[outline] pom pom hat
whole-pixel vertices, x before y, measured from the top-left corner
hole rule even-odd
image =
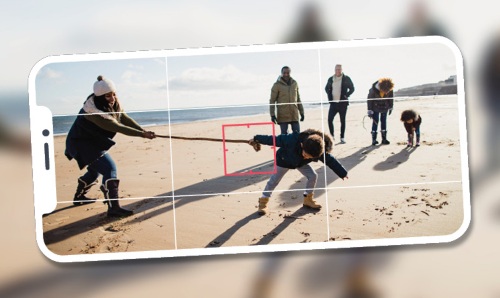
[[[110,80],[106,79],[101,75],[99,76],[98,76],[97,80],[94,84],[93,88],[95,96],[101,96],[107,93],[112,92],[116,92],[116,89],[114,83]]]

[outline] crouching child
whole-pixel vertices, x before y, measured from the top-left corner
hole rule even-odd
[[[416,112],[413,110],[406,110],[402,112],[401,116],[401,120],[403,123],[408,135],[408,140],[407,147],[412,147],[414,143],[414,137],[415,135],[416,142],[416,146],[420,146],[420,127],[422,120],[421,116]]]
[[[346,169],[330,154],[333,146],[333,142],[331,136],[323,134],[320,130],[308,129],[300,133],[295,132],[291,134],[276,136],[276,146],[279,147],[276,153],[277,172],[270,177],[261,196],[259,199],[258,214],[263,215],[268,213],[267,205],[273,191],[287,172],[291,169],[296,169],[302,173],[307,179],[306,190],[305,188],[303,206],[306,207],[319,210],[322,206],[318,204],[313,198],[313,194],[317,180],[318,175],[309,164],[311,161],[322,161],[342,179],[348,178]],[[255,148],[257,144],[261,144],[273,146],[273,135],[256,135],[253,139],[249,140],[249,144]]]

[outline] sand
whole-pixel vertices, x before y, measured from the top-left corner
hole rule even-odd
[[[96,203],[74,207],[72,201],[77,179],[85,172],[79,170],[75,161],[68,161],[64,155],[65,136],[55,137],[57,189],[57,209],[43,218],[44,237],[47,248],[58,255],[206,248],[315,242],[362,240],[450,235],[458,230],[464,221],[464,201],[462,192],[460,147],[457,98],[453,96],[396,102],[394,112],[388,119],[388,137],[390,145],[371,146],[370,119],[362,121],[366,111],[365,104],[350,104],[347,116],[346,144],[340,144],[337,137],[332,153],[349,172],[349,179],[341,180],[320,162],[311,164],[319,175],[315,197],[324,208],[316,212],[302,207],[302,190],[305,186],[305,178],[297,171],[291,170],[282,180],[270,200],[270,213],[264,216],[257,216],[257,201],[270,175],[255,173],[273,171],[273,149],[265,145],[259,153],[247,144],[227,144],[225,153],[221,142],[173,140],[157,138],[153,140],[116,135],[117,144],[109,152],[117,164],[120,184],[121,205],[134,211],[134,215],[123,219],[107,219],[102,194],[95,185],[87,196],[98,199]],[[172,135],[199,137],[222,138],[222,125],[269,122],[268,114],[235,118],[170,125]],[[421,147],[406,149],[406,132],[399,118],[401,111],[412,107],[422,114]],[[250,139],[255,134],[272,134],[272,125],[225,126],[225,137],[229,139]],[[318,108],[306,110],[306,118],[300,129],[315,128],[327,131],[327,109]],[[169,126],[158,126],[149,128],[159,134],[169,134]],[[335,120],[337,135],[340,128],[338,115]]]

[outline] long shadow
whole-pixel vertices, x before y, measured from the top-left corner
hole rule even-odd
[[[348,172],[365,160],[368,154],[374,150],[378,149],[381,146],[367,146],[360,149],[346,157],[336,159],[344,166],[344,167]],[[280,224],[257,243],[256,245],[269,243],[291,224],[295,221],[295,216],[299,216],[304,214],[304,208],[300,208],[290,217]],[[327,167],[326,176],[326,186],[329,185],[340,178]],[[325,183],[325,172],[323,166],[317,170],[318,176],[318,182],[321,185]],[[278,193],[278,200],[289,203],[293,200],[289,200],[290,193],[289,191],[285,192]],[[298,180],[289,189],[304,189],[306,181]],[[315,196],[319,197],[326,192],[326,187],[315,189]],[[303,200],[296,200],[296,205],[300,205]]]
[[[205,247],[208,248],[215,247],[219,247],[221,246],[231,238],[239,229],[247,224],[252,220],[260,218],[260,215],[257,214],[257,212],[254,212],[249,215],[235,223],[233,226],[222,233],[218,236]]]
[[[108,218],[105,213],[101,213],[66,225],[62,226],[50,231],[44,233],[44,241],[46,245],[53,244],[84,232],[89,231],[98,227],[104,225],[120,220],[119,218]]]
[[[373,167],[374,170],[379,171],[383,171],[395,169],[397,167],[401,164],[404,163],[409,160],[411,153],[415,152],[415,151],[417,147],[406,147],[403,149],[398,153],[390,156],[384,161],[382,161],[377,164]]]
[[[269,175],[250,175],[248,176],[222,176],[193,184],[175,191],[175,195],[201,194],[194,196],[188,196],[174,197],[175,208],[179,208],[187,204],[216,196],[222,193],[230,193],[243,187],[269,179]],[[114,221],[114,219],[108,219],[104,213],[82,219],[73,223],[65,225],[44,233],[44,240],[46,245],[59,242],[76,235],[87,232],[101,225]],[[128,224],[136,223],[159,215],[171,211],[173,208],[174,204],[170,204],[162,208],[159,208],[153,211],[139,215],[139,213],[155,208],[164,204],[172,202],[173,191],[157,195],[162,198],[153,200],[149,199],[143,200],[139,202],[127,205],[126,208],[132,209],[137,214],[127,221]],[[350,155],[346,157],[338,159],[348,171],[364,160],[369,152],[378,148],[378,146],[370,146],[362,148]],[[273,165],[273,160],[254,166],[246,168],[240,171],[269,171]],[[339,178],[333,173],[327,176],[327,185]],[[240,220],[233,228],[237,230],[250,221]],[[291,189],[298,189],[303,188],[303,182],[297,182],[292,185]],[[319,174],[318,181],[324,181],[324,170],[318,170]],[[324,188],[317,192],[318,196],[324,193]],[[287,226],[293,222],[287,219]],[[216,190],[216,193],[208,193],[206,192]],[[283,193],[280,198],[283,199]]]
[[[381,146],[367,146],[360,149],[348,156],[341,158],[337,159],[344,167],[348,172],[365,160],[368,154],[374,150],[378,149]],[[322,186],[315,191],[315,196],[318,197],[324,194],[328,185],[329,185],[340,178],[331,170],[325,165],[316,170],[318,177],[318,184]],[[291,185],[290,189],[304,189],[306,183],[305,176]],[[277,196],[280,201],[289,201],[289,192],[280,192]],[[326,172],[326,186],[325,183],[325,175],[324,166],[327,167]],[[297,199],[297,206],[302,202]]]
[[[269,175],[251,175],[247,176],[221,176],[205,181],[199,182],[177,190],[174,193],[191,194],[212,192],[205,195],[195,196],[175,197],[175,208],[180,208],[186,204],[216,196],[221,193],[230,193],[249,185],[257,183],[268,179]],[[94,215],[80,220],[51,230],[44,233],[44,242],[47,245],[59,242],[76,235],[87,232],[101,225],[109,223],[117,219],[108,219],[105,213]],[[173,191],[157,195],[162,199],[147,199],[134,203],[126,205],[125,208],[132,209],[136,214],[126,221],[129,223],[135,223],[158,215],[173,209],[173,204],[164,207],[145,214],[139,215],[141,212],[172,202]],[[242,171],[267,171],[272,170],[273,165],[273,161],[268,161],[261,164],[243,169]],[[53,213],[59,212],[59,210],[55,210]],[[68,209],[67,206],[61,209]]]
[[[290,225],[300,216],[309,213],[318,211],[306,208],[300,208],[291,215],[285,218],[284,221],[266,235],[254,245],[268,244]],[[360,149],[357,151],[346,157],[337,160],[349,171],[367,158],[365,157],[372,151],[378,148],[378,146],[369,146]],[[226,241],[240,229],[258,216],[255,211],[252,216],[250,215],[236,223],[230,228],[215,238],[209,245],[211,247],[223,245]],[[290,200],[290,191],[278,193],[278,199],[289,204],[294,201],[296,206],[302,204],[302,200]],[[305,181],[297,180],[290,188],[291,190],[296,189],[303,189],[305,186]],[[318,176],[318,181],[325,181],[325,171],[321,168],[317,170]],[[327,185],[339,178],[333,173],[330,175],[327,174]],[[314,192],[318,197],[325,192],[324,187]]]
[[[55,214],[62,211],[72,209],[78,207],[80,207],[75,205],[72,205],[74,204],[68,206],[58,209],[57,209],[52,212],[51,213],[42,215],[42,217],[44,217]],[[79,205],[82,206],[90,205],[88,204],[84,204],[86,205]],[[91,203],[89,203],[92,204],[97,203],[95,202]]]
[[[247,176],[222,176],[203,182],[197,183],[181,189],[175,190],[175,197],[174,202],[176,210],[177,209],[187,204],[220,195],[221,194],[226,194],[244,187],[269,179],[269,175],[249,175]],[[174,205],[173,204],[155,210],[146,214],[134,217],[129,223],[136,223],[159,215],[172,210]],[[272,171],[273,163],[272,160],[258,165],[243,169],[242,171],[252,170],[255,171]],[[172,192],[168,192],[157,196],[161,197],[166,196],[172,197]],[[149,206],[145,209],[150,209],[159,205],[152,202],[154,205],[153,207]],[[140,208],[138,208],[137,213],[145,211]],[[163,201],[167,200],[172,203],[172,199],[164,199]],[[204,188],[200,190],[200,185]],[[147,201],[144,205],[149,205]]]
[[[263,236],[258,242],[251,245],[263,245],[268,244],[278,236],[282,232],[298,219],[299,217],[307,214],[320,212],[317,210],[304,207],[300,208],[290,215],[284,218],[282,222],[268,233]]]

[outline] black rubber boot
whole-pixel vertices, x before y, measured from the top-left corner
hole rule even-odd
[[[387,140],[387,131],[381,131],[382,139],[382,144],[386,145],[391,143]]]
[[[126,217],[132,215],[133,211],[121,208],[119,204],[118,188],[119,184],[119,179],[108,179],[105,184],[101,185],[101,190],[104,194],[105,199],[104,203],[108,205],[108,209],[107,214],[108,217]]]
[[[377,132],[375,131],[373,131],[371,132],[372,136],[372,145],[374,145],[374,146],[378,144],[377,137]]]
[[[95,202],[95,199],[87,198],[85,195],[87,194],[91,187],[97,183],[97,180],[91,183],[87,183],[83,180],[80,177],[78,180],[78,184],[77,189],[74,196],[73,204],[76,206],[93,203]]]

